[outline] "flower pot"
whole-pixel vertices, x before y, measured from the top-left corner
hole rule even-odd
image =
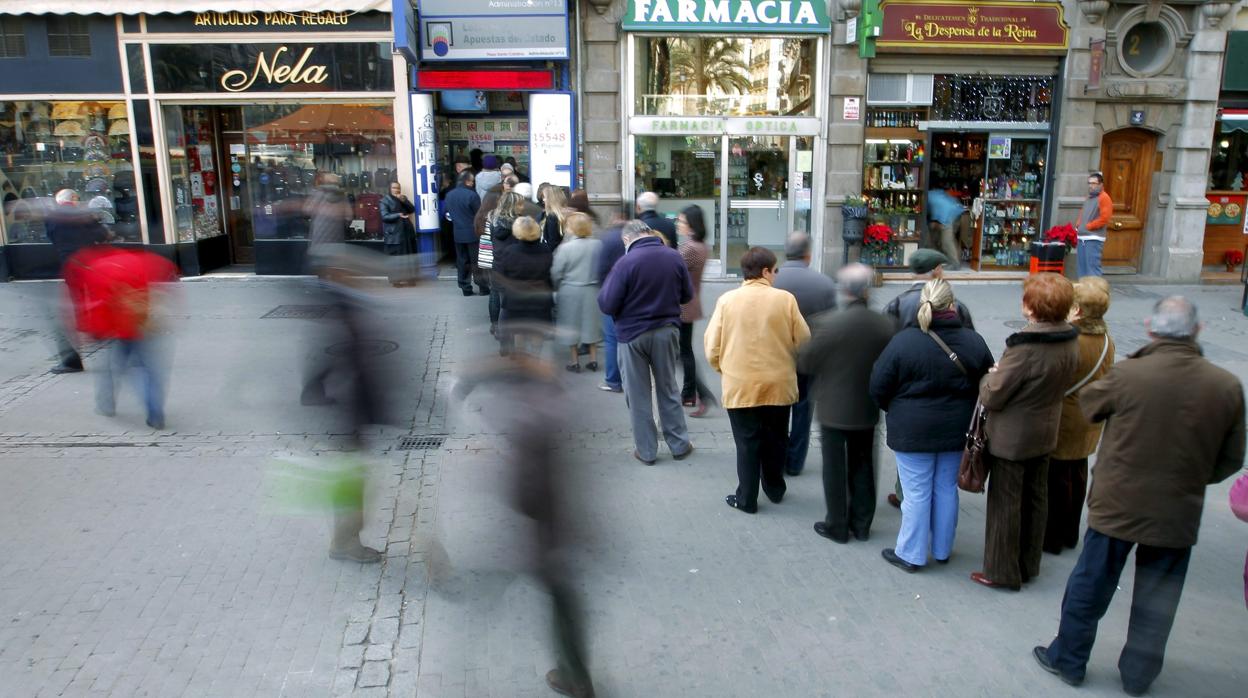
[[[848,244],[860,243],[863,239],[863,235],[867,222],[864,208],[864,215],[861,217],[845,217],[843,221],[842,236],[845,243]]]

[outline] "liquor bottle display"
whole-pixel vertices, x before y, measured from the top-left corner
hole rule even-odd
[[[907,243],[916,250],[922,227],[922,218],[925,207],[923,180],[926,151],[923,141],[904,139],[868,139],[864,148],[863,193],[869,204],[872,223],[887,226],[892,234],[891,243],[882,249],[878,248],[864,250],[865,259],[877,266],[904,266]]]
[[[1048,143],[1046,138],[1014,138],[994,135],[989,138],[986,176],[982,185],[983,203],[981,266],[1020,267],[1029,264],[1029,243],[1041,234],[1044,173]]]

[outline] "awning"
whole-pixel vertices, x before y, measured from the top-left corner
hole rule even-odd
[[[1227,133],[1235,131],[1239,131],[1248,133],[1248,109],[1224,109],[1220,110],[1221,133]]]
[[[108,14],[146,14],[212,12],[313,12],[330,11],[337,12],[390,11],[393,0],[147,0],[128,0],[123,3],[102,3],[97,0],[25,0],[21,2],[0,2],[0,14]]]
[[[1223,91],[1248,91],[1248,31],[1229,31],[1227,35],[1227,40],[1224,58],[1224,68],[1222,86]]]

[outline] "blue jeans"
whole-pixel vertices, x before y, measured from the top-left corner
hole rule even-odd
[[[791,407],[791,426],[789,434],[789,443],[786,455],[785,465],[786,475],[799,475],[805,467],[808,451],[813,415],[813,406],[809,398],[809,378],[803,374],[797,373],[797,380],[799,391],[798,401]]]
[[[618,362],[618,349],[613,316],[602,314],[602,329],[604,340],[604,360],[605,384],[618,389],[622,388],[622,379]]]
[[[898,471],[904,494],[902,505],[902,520],[895,548],[897,556],[914,565],[926,565],[929,551],[933,557],[940,560],[948,559],[951,553],[957,526],[958,510],[957,476],[962,454],[961,450],[937,453],[895,452]]]
[[[1079,277],[1090,276],[1102,277],[1102,258],[1104,242],[1093,240],[1079,240],[1076,254],[1077,272]]]
[[[1047,650],[1048,659],[1063,675],[1076,679],[1083,678],[1096,635],[1098,623],[1107,611],[1132,548],[1136,554],[1136,573],[1126,643],[1120,655],[1118,665],[1124,688],[1142,691],[1148,688],[1161,671],[1166,645],[1185,581],[1191,548],[1162,548],[1136,544],[1105,535],[1090,528],[1086,532],[1080,557],[1068,581],[1062,603],[1059,633]]]
[[[112,414],[115,410],[115,381],[121,379],[130,367],[136,370],[136,386],[146,408],[147,420],[151,422],[164,422],[163,408],[164,388],[156,361],[153,342],[141,340],[112,340],[107,348],[109,363],[107,369],[97,372],[96,409],[103,414]]]

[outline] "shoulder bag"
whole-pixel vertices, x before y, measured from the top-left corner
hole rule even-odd
[[[988,466],[984,456],[986,448],[986,435],[985,430],[986,412],[982,404],[977,400],[966,435],[966,439],[958,473],[958,488],[975,494],[984,492],[988,474]],[[933,332],[927,332],[928,336],[932,338],[965,375],[969,375],[961,361],[948,345]]]
[[[1081,380],[1065,392],[1063,397],[1067,397],[1072,395],[1078,391],[1089,382],[1101,367],[1106,357],[1108,349],[1109,337],[1106,333],[1102,351],[1097,362],[1088,374]]]

